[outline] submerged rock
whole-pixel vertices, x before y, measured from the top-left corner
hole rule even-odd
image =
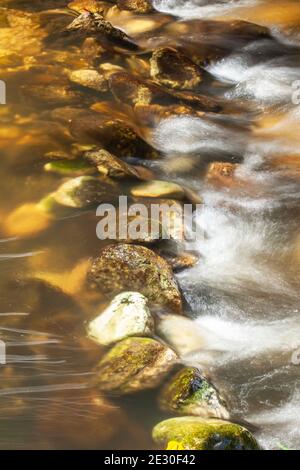
[[[157,180],[153,180],[148,182],[139,184],[131,189],[131,194],[136,197],[162,198],[166,198],[183,199],[185,195],[184,189],[179,185],[175,183],[165,181]]]
[[[105,2],[97,0],[74,0],[68,4],[68,8],[69,8],[80,13],[89,12],[96,13],[100,12],[99,13],[103,12],[103,10],[106,4]]]
[[[91,89],[97,91],[102,92],[106,92],[108,89],[108,84],[106,79],[104,75],[102,75],[97,71],[93,69],[81,69],[75,70],[70,72],[68,76],[69,76],[70,81],[74,83]]]
[[[189,91],[180,91],[164,88],[160,85],[144,78],[138,77],[125,71],[119,71],[109,75],[108,80],[110,89],[116,100],[131,107],[144,106],[155,106],[160,107],[164,106],[161,110],[165,109],[165,113],[174,114],[189,114],[201,116],[201,111],[214,112],[220,112],[222,109],[220,102],[214,98]]]
[[[200,67],[193,62],[193,61],[176,49],[169,47],[161,48],[154,51],[150,60],[151,66],[151,77],[161,84],[174,89],[191,90],[196,89],[202,81],[203,72]]]
[[[106,180],[99,177],[85,176],[80,176],[63,183],[52,195],[54,201],[58,204],[66,207],[75,208],[84,208],[97,203],[113,201],[116,196],[113,184]]]
[[[155,158],[158,153],[138,135],[133,128],[128,125],[125,121],[118,119],[104,119],[99,113],[92,111],[77,111],[76,115],[71,117],[70,126],[70,130],[72,134],[76,139],[80,138],[85,140],[89,139],[101,146],[106,150],[121,158],[126,157],[151,158]],[[66,116],[71,115],[70,109]]]
[[[30,84],[26,85],[22,85],[20,89],[21,90],[21,94],[26,101],[33,102],[35,106],[39,103],[43,106],[46,104],[50,106],[54,106],[72,104],[77,103],[84,100],[85,97],[80,92],[72,90],[71,86],[65,85],[53,85],[47,84],[47,86],[43,85],[33,85]]]
[[[234,176],[235,172],[240,165],[227,162],[214,162],[209,164],[206,175],[206,180],[211,183],[217,183],[227,185],[232,185],[234,182]]]
[[[219,393],[216,389],[200,372],[197,368],[191,367],[186,367],[175,375],[164,387],[160,395],[160,405],[163,410],[180,414],[200,416],[203,418],[217,418],[228,419],[229,415],[224,400],[220,397]]]
[[[4,228],[5,232],[8,236],[25,238],[37,235],[50,227],[54,219],[53,215],[42,206],[34,203],[27,203],[18,207],[10,213],[4,223]]]
[[[143,79],[139,78],[124,71],[125,72],[119,72],[112,74],[109,78],[109,87],[116,100],[122,103],[132,106],[132,107],[137,104],[147,105],[155,102],[159,103],[163,102],[167,104],[172,103],[172,97],[158,86]]]
[[[113,26],[110,22],[105,20],[102,14],[86,11],[77,17],[67,26],[66,31],[75,35],[80,38],[93,37],[100,41],[101,45],[105,47],[123,49],[133,51],[139,51],[139,46],[123,31]]]
[[[88,334],[91,339],[102,345],[107,345],[121,340],[130,336],[153,336],[154,332],[154,321],[148,306],[148,299],[138,292],[125,292],[116,296],[107,308],[99,316],[89,323],[88,328]]]
[[[179,272],[185,269],[191,268],[195,266],[198,262],[199,260],[199,256],[195,254],[188,252],[183,252],[177,255],[173,254],[164,254],[165,257],[168,261],[172,267],[174,272]]]
[[[139,178],[139,174],[134,167],[126,163],[118,158],[114,155],[107,151],[103,149],[94,149],[96,150],[89,151],[84,154],[84,156],[92,165],[96,166],[99,172],[106,176],[114,178],[124,178],[128,177]]]
[[[78,176],[89,175],[95,173],[95,169],[91,166],[81,160],[59,160],[57,161],[53,161],[46,164],[44,166],[45,171],[62,175],[67,176],[71,176],[75,177]]]
[[[170,441],[176,441],[186,450],[259,450],[259,445],[251,433],[246,429],[236,424],[226,421],[217,420],[213,419],[207,420],[197,417],[192,417],[189,416],[185,417],[174,418],[163,421],[156,425],[153,430],[153,439],[158,445],[166,447]]]
[[[107,294],[116,294],[128,290],[134,290],[141,293],[147,297],[152,304],[181,313],[182,307],[181,295],[171,269],[167,262],[148,248],[139,245],[119,244],[117,245],[110,245],[102,250],[99,257],[94,260],[88,278],[92,286]]]
[[[137,13],[150,13],[154,10],[152,4],[150,0],[117,0],[117,4],[120,9],[128,10],[133,11]]]
[[[116,344],[103,358],[96,369],[96,377],[95,381],[100,390],[115,392],[119,394],[128,394],[147,389],[154,388],[159,385],[164,377],[174,365],[177,357],[173,351],[159,342],[149,338],[132,337],[124,340]]]

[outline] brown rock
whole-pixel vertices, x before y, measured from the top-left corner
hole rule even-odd
[[[137,245],[119,244],[117,245],[110,245],[102,250],[99,257],[94,260],[90,271],[88,277],[90,285],[106,294],[114,295],[123,291],[132,290],[139,292],[146,296],[152,304],[158,306],[170,309],[181,314],[182,306],[181,295],[171,269],[167,262],[162,258],[147,248]]]
[[[148,338],[132,337],[121,341],[114,346],[104,357],[100,362],[96,370],[96,384],[99,389],[104,391],[115,392],[122,395],[137,392],[142,390],[154,388],[159,385],[166,374],[173,366],[177,357],[173,351],[158,341]]]
[[[200,67],[197,65],[189,58],[174,48],[167,47],[158,49],[154,52],[150,60],[151,66],[151,77],[161,84],[174,89],[185,90],[197,89],[202,80],[203,73]]]
[[[139,178],[139,174],[134,167],[126,163],[115,156],[109,152],[103,149],[94,149],[96,150],[89,151],[84,154],[84,156],[88,161],[88,162],[97,167],[98,171],[104,175],[114,178],[124,178],[128,177],[135,178]]]
[[[117,0],[118,7],[122,10],[128,10],[133,11],[137,13],[150,13],[154,10],[152,6],[152,4],[150,0]]]

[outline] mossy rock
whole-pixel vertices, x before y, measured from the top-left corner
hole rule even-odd
[[[229,415],[224,401],[217,390],[200,372],[197,368],[191,367],[187,367],[180,371],[166,384],[161,393],[159,399],[160,405],[163,410],[185,415],[189,414],[203,417],[204,418],[217,418],[228,419]]]
[[[176,442],[186,450],[259,450],[259,446],[253,435],[246,429],[239,425],[227,421],[215,420],[216,419],[207,420],[197,417],[186,416],[163,421],[156,425],[153,430],[153,439],[161,447],[166,448],[171,441]]]
[[[79,176],[90,175],[97,171],[90,165],[80,159],[76,160],[61,160],[53,161],[49,162],[44,165],[44,170],[48,172],[53,173],[59,174],[65,176],[71,176],[75,177]]]
[[[154,51],[150,60],[151,66],[151,77],[161,84],[174,89],[185,90],[190,90],[197,89],[202,80],[203,73],[202,69],[189,58],[176,49],[169,47],[163,47],[165,48],[160,48]]]
[[[139,50],[139,46],[133,42],[133,40],[123,31],[113,26],[110,22],[105,20],[102,13],[90,12],[85,11],[85,12],[76,17],[66,28],[65,31],[78,37],[84,39],[91,36],[101,40],[101,46],[110,48],[115,47],[131,51],[135,51]]]
[[[117,0],[117,4],[120,9],[132,11],[136,13],[147,14],[145,13],[150,13],[154,11],[152,4],[150,0]]]
[[[93,69],[81,69],[75,70],[70,72],[68,76],[70,81],[78,85],[97,91],[102,92],[106,92],[108,89],[108,84],[106,79],[104,75],[102,75],[97,71]]]
[[[85,153],[84,157],[90,164],[95,166],[101,174],[114,178],[139,178],[139,174],[132,165],[128,164],[109,152],[105,150],[100,148]]]
[[[90,285],[106,294],[113,295],[117,294],[123,291],[132,290],[139,292],[146,296],[149,300],[151,304],[163,309],[173,310],[177,313],[181,313],[182,309],[182,301],[180,293],[171,268],[166,261],[151,250],[143,246],[126,244],[120,244],[116,245],[110,245],[102,250],[99,257],[94,260],[88,277]]]
[[[116,100],[122,103],[133,107],[137,104],[141,104],[146,105],[154,103],[161,103],[170,104],[175,100],[160,87],[152,83],[125,72],[116,72],[109,77],[109,87]]]
[[[132,337],[124,340],[116,344],[104,357],[100,362],[96,369],[96,377],[95,381],[96,385],[100,390],[112,392],[119,394],[128,394],[147,389],[154,388],[160,384],[164,377],[174,365],[177,357],[173,351],[158,341],[148,338]]]
[[[88,207],[99,203],[113,201],[116,197],[116,193],[115,188],[109,180],[102,179],[99,177],[85,176],[81,176],[67,181],[60,186],[52,195],[52,197],[56,204],[66,207],[75,208],[79,209]]]
[[[70,123],[70,131],[75,138],[85,141],[89,140],[120,158],[130,157],[147,158],[156,158],[157,153],[152,147],[139,137],[135,131],[125,122],[119,119],[103,119],[100,113],[93,111],[75,111],[71,108],[64,111],[63,119]],[[53,115],[54,118],[59,118],[60,116]]]

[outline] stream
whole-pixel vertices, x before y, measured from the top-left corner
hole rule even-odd
[[[173,318],[169,336],[180,351],[181,362],[204,370],[225,397],[232,415],[251,424],[259,444],[266,449],[300,449],[300,303],[300,90],[300,31],[300,3],[296,0],[153,0],[153,12],[140,15],[126,10],[116,11],[115,2],[102,2],[107,10],[106,19],[129,35],[147,54],[159,47],[181,47],[194,56],[204,57],[205,78],[199,92],[221,103],[221,112],[159,114],[145,106],[138,116],[105,93],[94,92],[81,86],[70,87],[67,71],[110,63],[142,78],[148,77],[147,55],[101,51],[99,63],[93,62],[98,47],[92,42],[79,45],[58,34],[74,19],[65,11],[68,1],[52,0],[28,2],[20,0],[2,0],[0,10],[0,79],[6,82],[6,105],[0,105],[0,179],[0,334],[7,347],[7,364],[0,366],[0,449],[48,448],[155,449],[151,436],[151,427],[167,417],[157,405],[154,391],[117,398],[97,394],[90,384],[94,365],[105,351],[86,337],[86,324],[108,299],[97,298],[84,287],[86,265],[106,243],[96,238],[97,217],[94,208],[64,215],[42,232],[32,219],[24,220],[20,236],[6,230],[8,217],[19,206],[36,202],[55,190],[64,176],[44,170],[53,155],[67,157],[76,147],[88,145],[84,132],[85,113],[76,122],[77,114],[92,109],[105,117],[125,119],[160,157],[148,159],[136,154],[126,160],[154,172],[156,178],[191,188],[204,202],[194,215],[194,223],[201,227],[203,238],[180,243],[178,249],[193,252],[200,260],[194,265],[175,274],[189,312],[187,324],[184,317]],[[207,167],[213,162],[223,162],[236,169],[233,176],[207,175]],[[236,19],[260,25],[261,30],[229,29]],[[85,3],[92,9],[94,2],[73,1],[72,10]]]

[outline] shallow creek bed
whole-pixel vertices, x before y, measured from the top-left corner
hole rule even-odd
[[[0,391],[0,448],[224,450],[300,449],[300,328],[299,305],[300,269],[300,126],[300,3],[295,0],[182,1],[178,0],[34,0],[3,0],[0,9],[0,179],[0,278],[1,300],[0,327],[1,384]]]

